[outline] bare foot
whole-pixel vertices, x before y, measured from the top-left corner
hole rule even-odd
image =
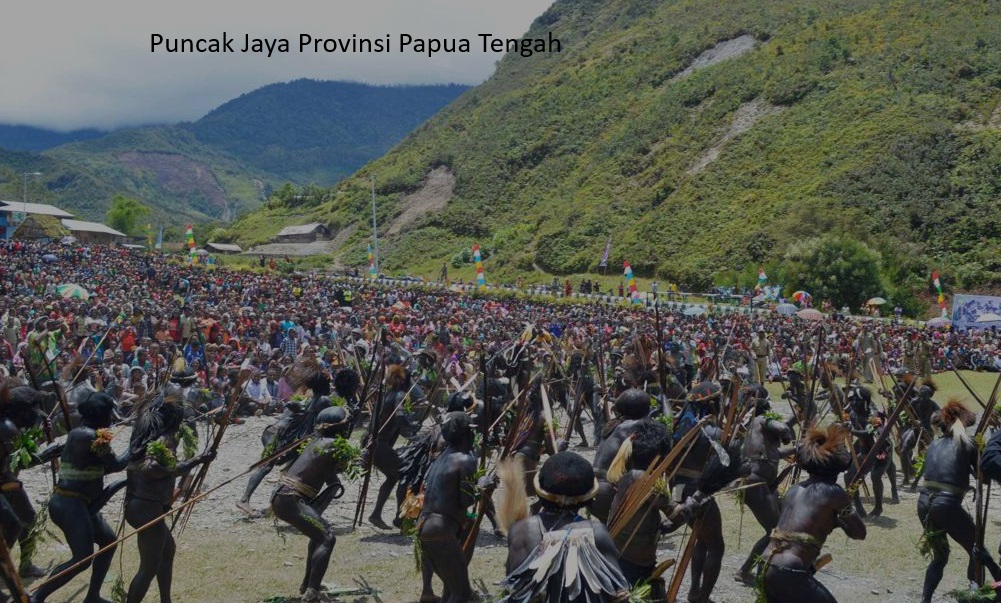
[[[389,525],[385,523],[381,516],[371,515],[368,519],[371,524],[380,529],[387,530],[393,529]]]
[[[262,517],[262,513],[253,509],[249,503],[244,501],[238,501],[236,504],[237,508],[244,512],[250,519],[256,519]]]

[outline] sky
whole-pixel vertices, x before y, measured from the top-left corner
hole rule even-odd
[[[490,76],[503,53],[483,51],[482,33],[501,38],[520,38],[553,0],[289,0],[265,2],[258,0],[172,0],[165,2],[91,0],[84,2],[23,2],[0,18],[0,124],[37,126],[62,131],[80,128],[109,129],[124,126],[194,121],[228,100],[268,84],[305,78],[387,84],[481,83]],[[365,38],[388,41],[389,52],[316,52],[313,45],[300,52],[302,36],[329,40]],[[166,52],[166,47],[176,39],[220,39],[226,32],[233,52],[203,53]],[[417,52],[417,39],[470,40],[469,52]],[[246,35],[253,39],[288,40],[288,53],[278,52],[242,52]],[[401,51],[401,40],[405,34],[415,41]],[[153,35],[161,35],[165,41],[153,50]]]

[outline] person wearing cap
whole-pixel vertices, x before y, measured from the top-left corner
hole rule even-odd
[[[468,508],[475,500],[475,474],[477,470],[476,458],[472,455],[473,433],[469,416],[461,411],[447,413],[442,420],[441,436],[445,443],[445,449],[431,465],[427,473],[423,506],[415,528],[421,549],[423,586],[419,603],[466,603],[472,599],[473,593],[470,583],[466,557],[463,551],[461,538]],[[431,582],[432,573],[444,583],[441,599],[434,595]]]
[[[124,479],[105,487],[103,481],[104,475],[124,470],[129,460],[128,452],[116,456],[111,447],[111,434],[108,430],[114,417],[115,403],[111,396],[102,392],[93,392],[76,407],[81,417],[81,425],[70,431],[61,455],[61,467],[49,504],[50,517],[63,532],[72,554],[71,559],[55,567],[50,574],[51,578],[42,585],[32,598],[32,603],[40,603],[90,566],[92,570],[88,591],[84,601],[88,603],[99,603],[105,601],[100,596],[100,590],[116,552],[114,546],[97,556],[91,564],[78,564],[93,553],[96,545],[99,549],[115,541],[117,535],[100,513],[102,507],[126,483]]]
[[[278,478],[279,485],[271,497],[271,507],[276,517],[296,528],[309,539],[305,574],[299,589],[303,603],[311,603],[322,600],[320,590],[336,541],[332,527],[322,516],[326,503],[343,495],[344,488],[338,477],[360,456],[360,451],[348,445],[346,438],[349,434],[351,425],[350,416],[344,408],[331,406],[324,409],[317,414],[314,430],[303,451]]]
[[[766,383],[768,376],[768,362],[773,350],[773,346],[771,342],[768,338],[764,328],[759,328],[755,337],[753,337],[750,343],[750,351],[753,355],[754,363],[754,373],[753,377],[755,382],[761,384]]]
[[[603,523],[580,516],[580,510],[589,506],[599,488],[591,464],[578,454],[564,451],[549,457],[534,476],[534,490],[539,499],[539,513],[526,517],[527,501],[505,501],[504,506],[519,510],[508,532],[507,576],[501,584],[506,594],[501,600],[506,603],[527,603],[538,600],[558,600],[573,603],[588,601],[625,601],[629,596],[629,584],[619,566],[619,552]],[[547,554],[553,547],[578,549],[575,553]],[[514,492],[505,475],[505,492]],[[568,564],[567,559],[574,559],[576,563]]]

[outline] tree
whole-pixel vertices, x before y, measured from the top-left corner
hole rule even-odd
[[[131,235],[136,234],[136,225],[145,217],[150,214],[150,209],[135,199],[125,197],[121,195],[116,195],[113,199],[110,207],[106,215],[109,226],[124,233]]]
[[[786,255],[782,272],[788,289],[792,291],[801,289],[810,292],[815,300],[829,299],[835,307],[846,306],[855,311],[870,298],[885,293],[880,274],[881,255],[860,242],[836,235],[826,235],[807,240],[790,248]]]

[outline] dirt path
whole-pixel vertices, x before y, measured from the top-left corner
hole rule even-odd
[[[268,519],[247,520],[234,506],[247,482],[242,476],[199,503],[186,530],[178,536],[173,599],[180,603],[250,603],[294,601],[303,568],[307,541],[295,531]],[[921,532],[915,513],[916,494],[901,491],[901,504],[887,506],[885,516],[869,523],[869,538],[863,542],[851,541],[839,533],[832,535],[824,549],[835,557],[820,579],[844,603],[904,603],[918,600],[924,564],[914,544]],[[332,586],[353,587],[359,579],[380,590],[377,596],[341,598],[345,601],[383,601],[390,603],[415,602],[420,591],[420,576],[415,572],[411,543],[402,536],[365,525],[351,533],[350,528],[358,493],[358,483],[349,485],[345,497],[331,505],[326,515],[340,534],[325,582]],[[713,598],[716,603],[752,603],[754,591],[734,582],[731,577],[761,532],[750,513],[741,513],[732,495],[721,496],[727,547],[721,576]],[[258,459],[261,451],[259,435],[272,418],[249,418],[246,424],[230,428],[207,481],[208,488],[238,475]],[[495,581],[501,580],[507,545],[486,530],[482,534],[469,573],[480,590],[496,593]],[[138,556],[134,539],[121,545],[103,593],[109,597],[115,578],[124,574],[126,585],[134,574]],[[49,526],[53,534],[44,538],[36,561],[46,567],[70,557],[57,527]],[[936,601],[948,601],[944,593],[963,586],[966,558],[955,547]],[[52,481],[47,468],[34,468],[21,476],[29,493],[39,506],[48,498]],[[987,541],[989,550],[996,551],[1001,504],[993,494]],[[80,576],[49,601],[82,601],[86,581]],[[266,508],[276,475],[272,474],[251,499],[255,508]],[[660,558],[676,555],[683,536],[681,531],[664,539]],[[113,526],[119,525],[121,494],[105,507],[105,515]],[[127,432],[116,436],[114,447],[119,450],[126,444]],[[380,480],[376,477],[370,489],[369,508]],[[158,601],[154,588],[145,600]],[[580,452],[589,457],[593,452],[584,448]],[[688,589],[682,588],[681,602]]]

